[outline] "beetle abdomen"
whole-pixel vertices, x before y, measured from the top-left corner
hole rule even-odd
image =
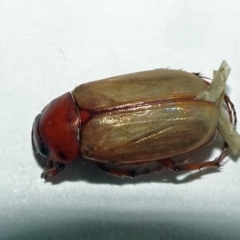
[[[208,143],[214,136],[218,120],[218,110],[214,104],[206,101],[199,101],[190,100],[186,101],[172,101],[161,103],[146,104],[141,106],[131,107],[126,107],[121,109],[101,112],[97,113],[87,122],[82,126],[81,145],[81,152],[84,157],[102,162],[141,162],[141,161],[161,159],[174,156],[194,150]]]

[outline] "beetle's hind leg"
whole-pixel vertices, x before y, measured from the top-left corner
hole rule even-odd
[[[223,161],[228,154],[228,147],[227,143],[225,143],[221,153],[215,160],[211,161],[202,162],[196,163],[177,163],[171,164],[170,162],[167,166],[165,163],[165,166],[169,168],[171,170],[176,171],[174,172],[185,171],[200,170],[204,168],[219,168],[221,165]]]
[[[228,96],[225,93],[224,98],[224,99],[228,113],[230,121],[232,124],[234,129],[236,129],[237,120],[237,116],[236,111],[234,105]]]

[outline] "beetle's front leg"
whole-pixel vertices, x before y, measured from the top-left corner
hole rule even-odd
[[[46,168],[42,174],[41,173],[41,178],[47,179],[49,177],[53,177],[55,176],[64,169],[65,165],[61,163],[55,162],[54,162],[51,160],[49,160]]]

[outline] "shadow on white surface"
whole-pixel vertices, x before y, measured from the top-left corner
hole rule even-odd
[[[82,212],[70,211],[61,211],[61,213],[57,219],[50,214],[44,217],[45,222],[33,221],[19,229],[15,229],[6,239],[26,239],[24,240],[33,239],[53,239],[51,240],[68,239],[100,240],[125,239],[131,240],[154,239],[162,239],[166,240],[171,239],[197,239],[219,240],[224,239],[239,239],[239,230],[231,226],[235,219],[231,219],[226,225],[226,219],[222,219],[223,216],[220,215],[216,218],[212,217],[210,213],[204,213],[196,215],[196,213],[186,215],[180,211],[178,213],[169,211],[165,212],[161,215],[147,211],[143,211],[141,214],[136,212],[122,213],[115,211],[110,211],[106,213],[104,219],[97,217],[98,215],[96,208],[95,210]],[[36,219],[36,216],[30,216],[35,213],[28,212],[29,219]]]

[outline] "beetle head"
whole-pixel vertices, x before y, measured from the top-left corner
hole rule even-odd
[[[76,158],[79,154],[80,145],[79,141],[80,125],[80,119],[78,110],[72,97],[71,93],[67,93],[55,99],[46,106],[39,115],[35,118],[32,131],[32,142],[34,151],[38,154],[49,159],[49,163],[42,177],[53,176],[55,175],[64,168],[64,165],[70,162]]]

